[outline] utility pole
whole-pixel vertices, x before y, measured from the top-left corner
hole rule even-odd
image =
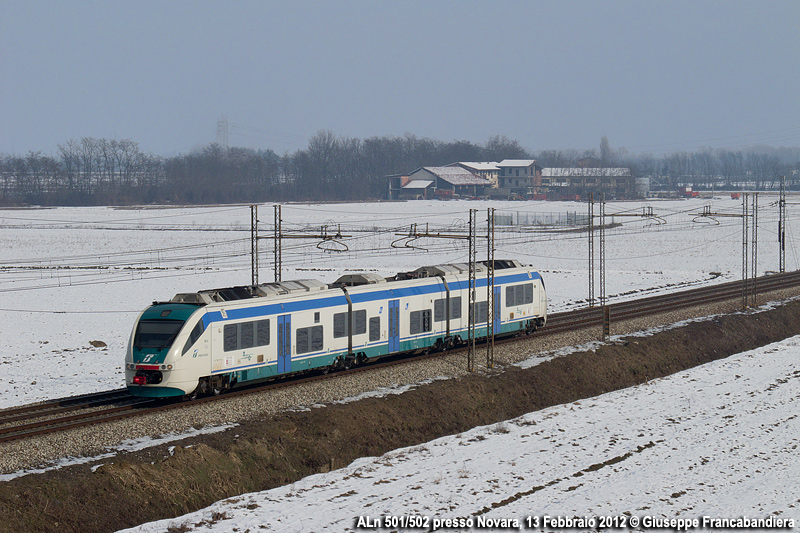
[[[781,273],[785,272],[785,239],[786,217],[786,200],[785,177],[783,174],[780,178],[780,198],[778,203],[779,209],[778,235],[779,249],[779,272]]]
[[[752,235],[751,244],[752,248],[751,252],[752,256],[752,260],[751,264],[752,270],[751,276],[752,280],[752,287],[751,294],[753,307],[757,306],[757,294],[758,272],[757,267],[758,255],[757,251],[758,245],[758,193],[753,193],[752,198]]]
[[[472,373],[475,369],[475,354],[476,338],[475,334],[476,312],[476,241],[477,209],[469,209],[469,279],[468,283],[469,301],[468,326],[468,337],[467,341],[468,345],[467,370]]]
[[[273,205],[274,215],[274,280],[276,283],[281,281],[282,261],[281,252],[281,204]]]
[[[594,307],[595,280],[594,255],[594,194],[590,192],[588,198],[588,234],[589,256],[589,307]]]
[[[495,270],[494,267],[494,256],[495,208],[488,208],[487,219],[488,223],[487,234],[487,296],[487,338],[486,342],[487,346],[487,368],[494,368],[494,344],[495,338],[494,323],[497,314],[495,307],[500,301],[495,302],[494,283]]]
[[[749,230],[749,194],[745,192],[742,196],[743,200],[742,205],[742,241],[743,245],[742,250],[742,308],[746,308],[748,304],[748,298],[747,293],[749,282],[749,266],[748,262],[749,256],[748,244]]]
[[[600,224],[599,229],[600,245],[599,249],[600,255],[600,305],[605,308],[607,302],[606,293],[606,257],[605,228],[606,224],[605,215],[605,193],[602,193],[600,203]]]
[[[251,219],[251,283],[254,287],[259,284],[259,274],[258,239],[258,205],[250,205]]]

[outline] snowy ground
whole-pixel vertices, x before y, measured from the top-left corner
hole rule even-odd
[[[197,531],[338,531],[354,528],[361,516],[387,525],[386,516],[421,516],[429,519],[466,518],[518,519],[524,529],[527,517],[594,516],[668,518],[797,516],[797,410],[800,340],[796,338],[635,388],[527,415],[521,418],[373,458],[362,459],[342,470],[311,477],[273,491],[234,498],[192,515],[138,528],[142,531],[166,531],[170,525],[187,524]],[[51,398],[123,387],[121,364],[127,339],[137,313],[155,299],[169,299],[174,293],[250,283],[250,212],[247,206],[132,209],[80,208],[0,211],[0,408]],[[410,202],[385,204],[284,205],[283,231],[319,230],[324,223],[341,223],[347,252],[329,251],[340,244],[293,240],[285,242],[283,280],[313,277],[330,283],[345,271],[366,270],[388,275],[427,264],[467,261],[465,242],[420,239],[407,246],[397,233],[413,223],[430,225],[431,231],[453,232],[463,227],[471,207],[484,219],[487,206],[516,219],[586,212],[586,203]],[[738,279],[741,275],[741,221],[735,218],[697,219],[708,199],[643,203],[609,203],[606,211],[624,226],[607,232],[607,292],[612,301],[671,289]],[[497,258],[517,258],[543,272],[552,312],[584,305],[588,290],[586,234],[498,228]],[[760,196],[758,273],[777,269],[775,198]],[[787,269],[798,269],[796,217],[789,208]],[[260,282],[272,281],[271,240],[261,241]],[[710,202],[713,212],[741,213],[741,202],[719,197]],[[261,236],[270,236],[272,206],[260,206]],[[624,218],[620,213],[639,213],[648,204],[661,219]],[[89,346],[94,339],[108,343],[107,348]]]
[[[127,340],[137,313],[153,301],[170,299],[175,293],[250,283],[250,209],[246,206],[120,209],[106,208],[0,209],[0,370],[0,409],[43,399],[123,387],[121,365]],[[363,270],[387,275],[429,264],[467,261],[466,242],[461,240],[419,239],[410,243],[396,233],[408,233],[411,224],[445,233],[463,230],[471,209],[478,209],[478,220],[484,225],[487,207],[494,207],[499,218],[518,220],[587,215],[586,203],[548,202],[421,201],[365,204],[290,204],[282,207],[283,232],[296,234],[305,231],[336,233],[341,225],[342,238],[322,244],[317,240],[284,240],[283,279],[316,278],[329,283],[346,271]],[[607,292],[612,301],[677,288],[741,278],[741,221],[735,218],[701,219],[696,217],[708,204],[713,212],[741,213],[741,202],[721,197],[709,200],[608,203],[606,213],[622,226],[607,232]],[[516,258],[541,270],[547,286],[551,312],[583,306],[588,295],[588,242],[585,233],[564,232],[552,227],[509,227],[497,224],[497,258]],[[777,270],[776,217],[775,197],[760,195],[758,272]],[[260,232],[260,282],[272,281],[272,205],[259,207]],[[798,268],[795,244],[800,236],[800,226],[789,207],[787,269]],[[659,218],[626,217],[622,214],[640,214],[648,205]],[[108,348],[92,348],[90,341],[103,341]]]
[[[689,520],[709,518],[787,519],[800,526],[800,495],[795,487],[800,471],[796,456],[800,431],[800,336],[787,340],[628,389],[532,413],[519,418],[370,458],[362,458],[343,469],[307,477],[288,486],[232,498],[183,517],[147,524],[126,531],[136,532],[197,531],[246,531],[307,532],[356,530],[359,521],[401,531],[416,529],[396,526],[393,517],[412,517],[427,522],[426,532],[440,519],[473,520],[518,521],[519,527],[505,530],[560,530],[544,523],[545,517],[597,518],[594,527],[567,528],[580,531],[601,527],[600,517],[612,517],[623,531],[649,525],[647,520]],[[382,530],[374,526],[358,530]]]

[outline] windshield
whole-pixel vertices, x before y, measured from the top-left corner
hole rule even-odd
[[[141,320],[138,324],[134,341],[134,347],[139,349],[150,348],[162,349],[170,345],[177,335],[185,321],[175,320]]]

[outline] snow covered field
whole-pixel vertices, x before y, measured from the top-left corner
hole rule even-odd
[[[520,418],[373,458],[360,459],[342,470],[310,477],[280,489],[231,499],[194,514],[133,529],[137,531],[162,531],[185,524],[198,531],[336,531],[353,529],[360,517],[387,525],[386,516],[416,516],[441,519],[517,519],[524,530],[528,517],[604,516],[632,518],[775,517],[798,519],[796,440],[800,337],[633,388],[529,414]],[[135,315],[154,300],[168,299],[175,293],[250,283],[250,212],[247,206],[127,209],[75,208],[0,211],[0,371],[0,408],[56,397],[123,387],[121,361]],[[283,280],[313,277],[330,283],[346,271],[368,271],[388,275],[425,264],[467,261],[466,242],[419,239],[407,247],[397,232],[413,223],[430,225],[431,231],[454,232],[464,227],[470,207],[479,209],[479,220],[484,220],[487,206],[512,219],[586,213],[585,203],[412,202],[381,204],[283,205],[284,232],[319,231],[322,224],[341,224],[342,239],[318,246],[317,240],[285,240]],[[741,278],[741,221],[735,218],[697,219],[708,200],[608,203],[607,214],[638,213],[648,204],[661,219],[615,216],[623,226],[607,231],[607,293],[612,300]],[[541,270],[547,286],[551,312],[585,305],[588,283],[587,235],[544,226],[533,230],[498,226],[496,258],[516,258]],[[777,269],[777,210],[768,196],[760,196],[758,273]],[[789,210],[787,270],[798,269],[796,216]],[[272,240],[261,240],[260,282],[272,281]],[[741,202],[718,197],[709,203],[714,212],[741,213]],[[271,237],[272,206],[260,206],[261,236]],[[89,345],[97,339],[108,347]]]
[[[186,516],[147,524],[126,531],[134,532],[199,531],[263,531],[290,532],[353,531],[360,522],[402,531],[429,531],[435,520],[492,521],[496,524],[517,520],[518,526],[503,530],[566,530],[545,523],[545,517],[597,519],[593,525],[565,529],[573,531],[596,530],[605,516],[622,531],[672,520],[698,520],[702,531],[703,519],[782,519],[800,525],[797,448],[800,437],[800,336],[628,389],[532,413],[519,418],[388,453],[380,457],[361,458],[343,469],[307,477],[288,486],[232,498]],[[396,517],[416,517],[425,528],[396,527]],[[380,531],[380,527],[363,527],[360,531]]]
[[[0,209],[0,370],[0,408],[56,397],[123,387],[121,366],[127,341],[137,313],[155,300],[167,300],[177,293],[250,283],[250,210],[248,206],[119,209],[107,208]],[[332,241],[285,239],[283,249],[283,279],[316,278],[329,283],[346,271],[366,271],[389,275],[428,264],[468,261],[466,241],[449,239],[405,239],[396,233],[408,233],[411,225],[451,234],[466,227],[470,209],[478,209],[479,224],[485,224],[487,207],[495,207],[498,219],[528,220],[587,215],[586,203],[550,202],[421,201],[365,204],[292,204],[281,207],[284,233],[327,232],[334,235],[341,227],[342,238]],[[735,218],[697,219],[706,204],[715,212],[741,213],[741,201],[721,198],[702,200],[609,203],[605,209],[610,219],[623,225],[607,232],[607,293],[612,300],[682,287],[741,278],[741,221]],[[546,283],[551,312],[583,306],[588,295],[588,241],[585,233],[562,231],[570,227],[552,226],[522,227],[497,224],[496,258],[516,258],[541,270]],[[777,270],[777,208],[771,205],[777,198],[760,195],[758,272]],[[260,282],[272,281],[272,205],[259,208]],[[798,268],[796,249],[800,228],[789,207],[787,269]],[[626,217],[620,214],[641,214],[648,205],[659,218]],[[91,341],[102,341],[107,347],[92,347]],[[479,243],[479,259],[486,256]]]

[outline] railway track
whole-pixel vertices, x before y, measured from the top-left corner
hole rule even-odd
[[[217,400],[292,386],[302,383],[390,366],[403,364],[440,355],[432,353],[402,357],[396,356],[384,358],[375,363],[354,368],[342,373],[303,375],[256,386],[233,390],[221,396],[210,396],[191,401],[167,401],[136,398],[123,389],[78,396],[7,409],[0,410],[0,443],[88,426],[165,410],[179,409]],[[742,298],[742,281],[737,281],[616,303],[608,306],[611,323],[692,306]],[[600,306],[549,315],[547,326],[531,336],[541,336],[603,325],[604,309]],[[800,286],[800,272],[774,274],[757,279],[756,286],[760,293]],[[516,342],[518,338],[503,339],[501,343]],[[467,347],[460,347],[447,353],[466,351]]]

